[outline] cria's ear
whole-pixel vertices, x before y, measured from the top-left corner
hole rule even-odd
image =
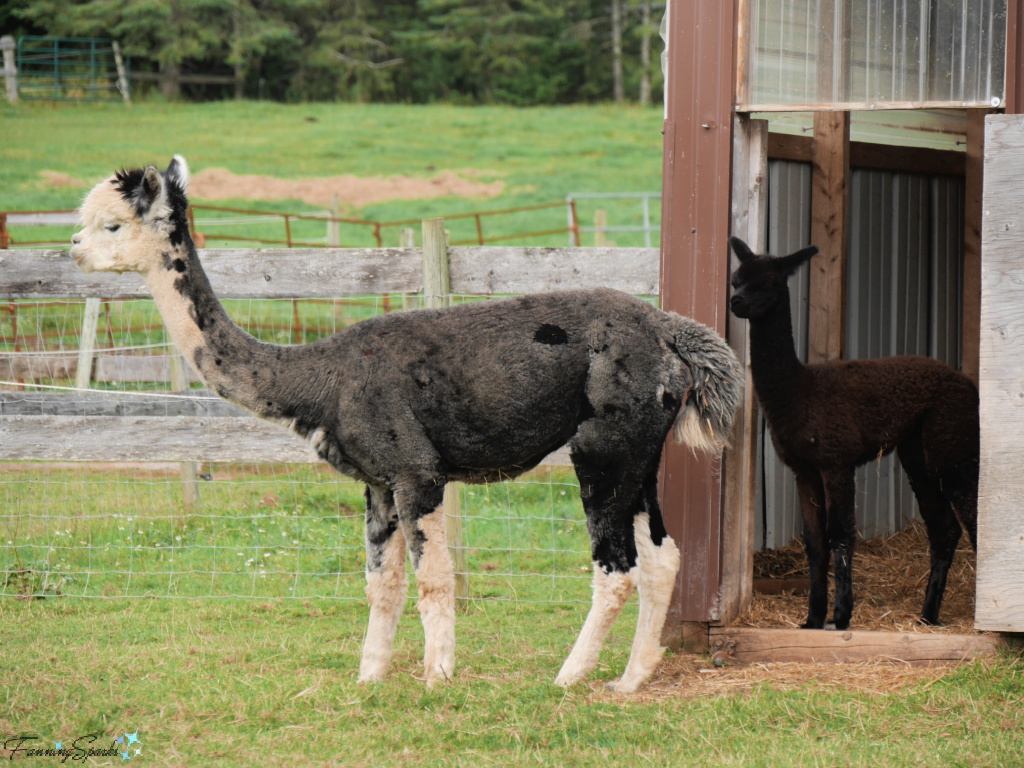
[[[736,254],[740,262],[742,263],[754,257],[755,255],[743,240],[737,237],[733,236],[729,238],[729,242],[733,250]]]
[[[165,173],[165,178],[168,183],[174,183],[180,189],[183,194],[187,195],[188,191],[190,174],[188,166],[183,156],[175,154]]]
[[[139,217],[144,218],[154,207],[164,194],[164,182],[159,170],[154,166],[150,166],[145,169],[138,184],[127,196],[129,202]]]
[[[819,252],[818,246],[811,245],[785,257],[778,259],[777,263],[781,272],[788,276],[794,272],[803,264]]]

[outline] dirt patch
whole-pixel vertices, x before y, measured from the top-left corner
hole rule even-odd
[[[39,173],[46,185],[57,187],[85,187],[86,183],[76,179],[64,173],[48,170],[44,170]]]
[[[505,183],[501,181],[481,182],[467,177],[480,175],[477,171],[443,171],[429,178],[398,176],[366,178],[349,175],[333,177],[290,180],[258,175],[237,175],[225,168],[207,168],[193,175],[190,181],[190,196],[206,200],[239,199],[259,200],[298,199],[313,205],[329,206],[334,196],[344,205],[357,208],[391,200],[429,199],[453,195],[472,198],[494,198],[504,191]]]

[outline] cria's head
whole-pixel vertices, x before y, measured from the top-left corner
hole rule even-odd
[[[810,246],[784,257],[758,256],[738,237],[730,237],[729,242],[741,265],[734,272],[731,279],[733,294],[730,300],[730,309],[737,317],[754,319],[765,316],[788,291],[787,280],[799,266],[819,252],[817,246]]]
[[[144,274],[153,268],[162,266],[178,250],[191,247],[187,219],[188,167],[183,157],[176,154],[163,174],[154,165],[143,169],[122,170],[97,185],[86,197],[79,211],[83,229],[72,237],[71,254],[83,271],[139,272]]]

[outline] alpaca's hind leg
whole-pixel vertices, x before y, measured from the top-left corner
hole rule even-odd
[[[665,649],[661,644],[661,636],[680,563],[680,550],[664,528],[657,497],[657,478],[656,473],[645,482],[644,494],[647,512],[636,515],[634,522],[634,535],[638,559],[639,616],[629,661],[621,679],[609,685],[611,689],[621,692],[633,692],[652,675],[663,657]]]
[[[398,517],[390,491],[368,487],[366,493],[367,506],[366,515],[366,593],[370,606],[370,617],[365,638],[359,676],[359,682],[379,681],[384,678],[390,665],[394,637],[408,593],[408,581],[406,571],[406,541],[399,526]]]
[[[828,581],[830,545],[827,534],[827,518],[824,488],[820,475],[815,469],[796,472],[796,480],[800,502],[803,523],[802,532],[810,573],[810,585],[807,619],[802,628],[819,629],[824,627],[828,604]]]
[[[589,674],[597,665],[600,652],[609,629],[637,584],[637,554],[633,531],[633,509],[639,509],[639,486],[634,486],[632,500],[622,484],[623,468],[617,472],[593,471],[574,456],[591,542],[594,568],[592,606],[575,644],[555,680],[558,685],[567,686]]]
[[[401,524],[411,556],[417,581],[419,598],[418,605],[425,634],[424,668],[427,685],[451,679],[454,672],[455,630],[455,605],[453,565],[447,546],[443,505],[443,483],[430,484],[410,490],[400,488],[395,494]]]
[[[927,469],[924,455],[919,438],[913,435],[898,447],[898,455],[917,499],[920,512],[928,533],[930,549],[930,573],[921,615],[922,623],[933,625],[939,624],[939,615],[948,575],[961,534],[961,527],[948,500],[943,494],[943,485],[931,476]]]
[[[852,566],[856,533],[855,520],[855,477],[852,469],[832,472],[824,476],[828,523],[827,535],[832,548],[835,577],[835,598],[833,621],[836,630],[844,630],[848,628],[852,616],[853,604]]]

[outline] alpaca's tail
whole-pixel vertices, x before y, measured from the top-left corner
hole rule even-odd
[[[720,336],[709,328],[691,319],[671,313],[675,322],[674,343],[678,354],[690,370],[693,382],[685,403],[678,413],[674,426],[675,440],[707,452],[717,452],[727,445],[736,410],[740,401],[743,383],[742,369],[732,350]]]

